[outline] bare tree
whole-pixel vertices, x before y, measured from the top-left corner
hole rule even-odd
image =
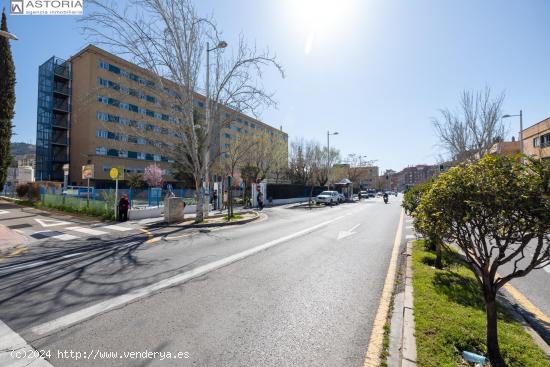
[[[464,90],[461,96],[459,112],[453,112],[447,108],[440,110],[440,117],[431,119],[441,145],[447,152],[453,161],[461,162],[471,160],[486,154],[498,139],[502,139],[505,133],[505,129],[501,119],[502,113],[502,105],[505,97],[503,93],[493,97],[489,86],[482,91],[474,92]]]
[[[273,106],[275,102],[271,95],[265,92],[258,80],[262,78],[262,70],[268,66],[273,66],[283,74],[281,67],[269,52],[258,52],[255,47],[249,47],[241,36],[236,53],[225,59],[221,49],[215,49],[213,77],[210,90],[211,108],[207,103],[208,116],[197,112],[195,102],[198,98],[199,80],[206,67],[202,62],[207,42],[216,45],[220,42],[219,32],[212,18],[200,17],[190,0],[131,0],[125,8],[119,8],[118,3],[101,0],[90,0],[92,11],[82,19],[84,31],[99,44],[106,46],[118,54],[129,59],[149,71],[156,80],[155,87],[167,93],[164,98],[172,109],[179,143],[178,149],[170,150],[184,170],[188,170],[194,181],[197,201],[196,222],[204,220],[204,185],[209,175],[209,168],[221,152],[216,145],[215,133],[223,125],[227,110],[232,109],[241,112],[256,113],[261,106]]]

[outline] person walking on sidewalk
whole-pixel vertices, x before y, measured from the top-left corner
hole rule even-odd
[[[258,191],[257,198],[258,206],[259,210],[263,210],[264,205],[263,198],[263,193],[260,191]]]
[[[118,218],[119,221],[123,222],[128,220],[128,212],[130,204],[128,199],[126,195],[123,195],[119,201],[118,206],[119,215]]]
[[[212,200],[213,210],[217,210],[218,208],[218,197],[217,190],[215,190],[213,191]]]

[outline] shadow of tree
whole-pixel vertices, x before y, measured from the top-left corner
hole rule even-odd
[[[136,290],[189,270],[207,261],[214,255],[209,255],[182,257],[182,262],[176,265],[167,263],[171,260],[168,256],[160,259],[146,256],[138,256],[139,252],[150,246],[146,242],[150,237],[140,233],[122,237],[105,239],[89,238],[85,240],[69,241],[45,241],[35,253],[0,264],[0,319],[18,327],[23,328],[40,323],[100,301]],[[162,232],[166,235],[176,233],[179,229]]]

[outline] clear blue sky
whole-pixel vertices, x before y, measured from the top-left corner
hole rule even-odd
[[[339,131],[340,135],[332,138],[331,143],[345,155],[355,153],[378,159],[380,167],[399,170],[408,165],[435,162],[440,151],[430,121],[440,107],[455,107],[462,89],[480,89],[486,85],[506,93],[505,113],[516,113],[523,108],[526,127],[550,115],[550,1],[462,0],[376,0],[270,0],[196,0],[201,13],[213,13],[229,45],[228,52],[240,33],[259,47],[267,46],[277,54],[287,73],[284,80],[271,73],[265,76],[264,85],[276,93],[279,109],[264,111],[263,120],[288,132],[291,138],[304,137],[325,143],[327,129]],[[8,17],[9,29],[21,39],[12,43],[17,75],[17,97],[14,141],[35,141],[38,65],[53,55],[66,58],[87,44],[74,17],[24,16]],[[508,121],[510,134],[517,134],[517,119]],[[8,9],[8,0],[0,0]]]

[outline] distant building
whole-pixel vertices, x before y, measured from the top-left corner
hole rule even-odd
[[[545,159],[550,158],[550,117],[527,128],[522,131],[524,153],[529,156],[539,157]]]
[[[440,165],[416,165],[414,166],[407,167],[401,171],[395,174],[396,178],[394,180],[396,186],[396,190],[403,191],[418,184],[423,183],[440,173]]]

